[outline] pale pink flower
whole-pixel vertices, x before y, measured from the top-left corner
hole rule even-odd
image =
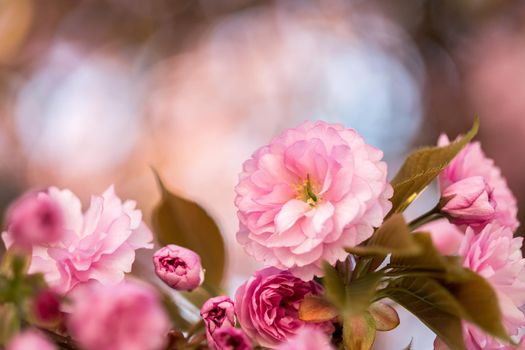
[[[35,244],[40,244],[44,245],[58,241],[63,236],[63,214],[60,207],[51,197],[47,192],[30,192],[19,198],[9,209],[7,213],[7,232],[2,235],[9,235],[14,242],[19,246],[25,248],[29,248]]]
[[[503,318],[503,323],[510,335],[517,336],[525,326],[525,315],[520,308],[525,304],[525,260],[522,255],[521,250],[523,238],[513,237],[512,231],[507,227],[500,227],[490,223],[478,234],[471,228],[467,228],[464,238],[457,253],[462,257],[464,267],[469,268],[483,277],[490,283],[497,295]],[[508,345],[502,343],[486,334],[473,325],[465,322],[464,327],[465,342],[469,350],[485,349],[486,350],[509,349]]]
[[[462,180],[472,177],[482,177],[489,189],[492,196],[488,201],[495,207],[495,211],[493,220],[500,225],[510,227],[513,231],[520,225],[516,218],[517,212],[517,204],[514,196],[508,187],[505,179],[502,177],[500,169],[495,165],[493,160],[486,157],[482,150],[479,142],[474,142],[468,144],[454,159],[439,176],[439,182],[442,195],[446,191],[448,187]],[[450,143],[446,135],[441,135],[438,143],[441,147]]]
[[[324,259],[332,265],[348,256],[344,248],[357,245],[371,236],[375,227],[380,226],[384,217],[391,207],[392,188],[387,181],[387,165],[381,161],[383,154],[380,150],[366,144],[361,136],[353,129],[347,129],[342,126],[319,121],[314,123],[306,122],[294,129],[290,129],[272,140],[270,144],[259,149],[244,163],[239,183],[236,187],[236,203],[240,225],[237,239],[247,252],[266,265],[286,269],[305,280],[322,274],[321,264]]]
[[[207,300],[202,307],[200,313],[206,327],[206,334],[209,346],[211,347],[215,346],[215,342],[213,335],[218,329],[226,327],[234,327],[236,320],[233,301],[227,296],[217,296]]]
[[[59,205],[64,219],[64,233],[60,240],[51,244],[33,246],[32,258],[29,273],[42,272],[48,284],[60,293],[66,293],[79,284],[92,280],[105,284],[116,284],[123,280],[125,272],[130,272],[135,258],[135,250],[141,248],[152,248],[152,234],[142,221],[142,212],[137,209],[134,201],[121,201],[114,192],[113,185],[100,196],[92,196],[90,206],[86,212],[82,214],[80,201],[70,190],[60,190],[52,186],[47,192],[49,197]],[[3,239],[7,246],[11,245],[13,239],[9,232],[3,234]]]
[[[19,334],[13,338],[7,346],[5,350],[55,350],[58,348],[52,343],[44,336],[40,332],[33,330],[28,330]]]
[[[69,331],[84,350],[157,350],[162,349],[166,343],[169,326],[169,321],[161,305],[158,294],[150,287],[136,282],[124,282],[115,286],[103,286],[95,283],[81,286],[71,293],[73,301],[72,308],[67,324]]]
[[[446,219],[440,219],[426,224],[417,229],[420,232],[426,232],[430,233],[434,245],[439,252],[444,255],[457,255],[460,246],[464,237],[464,231],[460,230],[456,225],[452,224]]]
[[[176,245],[170,244],[160,249],[154,254],[153,259],[156,274],[160,279],[173,289],[179,290],[190,291],[200,286],[204,280],[204,272],[199,255],[191,250]]]
[[[263,347],[274,348],[296,334],[305,326],[317,328],[330,335],[334,329],[331,322],[324,322],[316,324],[306,323],[298,318],[298,308],[306,295],[322,295],[323,287],[314,281],[306,282],[286,271],[270,267],[256,272],[251,278],[238,288],[235,298],[235,309],[240,325],[249,337]]]
[[[496,212],[496,204],[493,198],[492,191],[482,176],[473,176],[458,181],[445,188],[442,192],[442,197],[446,203],[439,209],[444,213],[451,222],[457,225],[484,226],[489,223],[494,219]]]
[[[335,348],[331,345],[329,337],[324,333],[318,329],[314,328],[304,327],[294,336],[290,338],[287,342],[281,344],[275,349],[280,350],[335,350]]]
[[[213,335],[214,341],[212,345],[209,344],[211,349],[218,350],[252,350],[253,348],[250,341],[244,332],[240,329],[232,327],[224,327],[218,329]]]

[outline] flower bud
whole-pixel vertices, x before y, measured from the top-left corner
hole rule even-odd
[[[156,252],[153,257],[155,267],[155,271],[158,277],[169,286],[174,289],[179,290],[190,291],[200,286],[204,279],[204,272],[201,265],[200,257],[194,252],[188,249],[175,245],[167,245]]]
[[[448,186],[442,193],[442,200],[441,212],[445,214],[451,222],[457,225],[484,226],[495,218],[496,204],[492,197],[492,190],[481,176],[474,176],[463,179]]]
[[[217,297],[211,298],[205,302],[201,309],[201,316],[204,321],[206,329],[206,334],[209,346],[212,347],[215,343],[213,335],[218,329],[226,327],[235,327],[235,314],[233,301],[228,296],[219,296]]]
[[[55,292],[49,289],[47,289],[39,293],[35,298],[33,302],[33,313],[37,321],[44,324],[54,324],[59,322],[61,318],[60,301],[60,296]]]
[[[63,216],[60,206],[46,193],[41,192],[26,194],[17,200],[9,209],[7,215],[7,231],[17,246],[28,247],[34,245],[39,245],[53,243],[60,239],[63,233]]]
[[[212,349],[219,350],[251,350],[252,348],[251,342],[249,340],[242,330],[232,327],[226,327],[218,329],[213,335],[214,339],[214,345],[211,346]]]

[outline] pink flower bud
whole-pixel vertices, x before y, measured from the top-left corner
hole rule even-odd
[[[173,289],[180,290],[190,291],[200,286],[204,279],[204,272],[201,265],[200,257],[194,252],[188,249],[175,245],[167,245],[156,252],[153,257],[156,273],[160,279]]]
[[[250,341],[247,337],[242,330],[232,327],[226,327],[218,329],[213,335],[214,339],[214,345],[211,346],[212,349],[219,350],[251,350],[252,346]]]
[[[34,300],[33,305],[33,312],[35,316],[38,321],[46,324],[50,324],[57,323],[61,318],[60,302],[60,298],[58,294],[53,291],[48,289],[43,291],[38,294]]]
[[[213,335],[218,329],[226,327],[235,327],[235,314],[233,301],[228,296],[219,296],[217,297],[211,298],[205,302],[201,309],[201,316],[205,322],[208,345],[211,347],[215,345]]]
[[[7,346],[6,350],[28,350],[32,349],[45,350],[54,350],[58,349],[39,332],[33,330],[29,330],[24,332],[17,335]]]
[[[457,225],[483,226],[494,219],[496,211],[496,205],[492,195],[492,190],[481,175],[463,179],[448,186],[442,193],[442,200],[447,202],[441,207],[441,211],[448,217],[451,222]]]
[[[63,226],[63,215],[59,206],[47,193],[43,192],[37,193],[29,193],[19,198],[10,208],[7,214],[7,232],[12,238],[17,245],[25,247],[52,243],[58,241],[61,237],[64,231]]]

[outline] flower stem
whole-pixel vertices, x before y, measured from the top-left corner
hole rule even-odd
[[[426,213],[411,221],[408,225],[411,231],[413,231],[427,223],[444,217],[440,212],[437,206],[433,208],[433,209]]]
[[[197,323],[193,324],[188,331],[187,338],[189,339],[198,332],[203,329],[205,325],[203,320],[201,318]]]

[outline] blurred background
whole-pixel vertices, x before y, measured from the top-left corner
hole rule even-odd
[[[53,185],[74,190],[87,204],[90,193],[100,193],[114,182],[121,197],[137,199],[147,219],[159,196],[150,167],[157,168],[171,189],[202,204],[218,221],[228,244],[229,272],[232,290],[257,267],[234,242],[237,225],[232,192],[242,163],[257,148],[285,129],[308,119],[323,119],[357,129],[369,143],[383,149],[393,175],[408,152],[419,145],[434,144],[441,131],[453,137],[467,130],[477,114],[481,119],[480,139],[487,154],[496,159],[523,209],[525,207],[525,161],[519,144],[525,137],[525,1],[504,0],[321,0],[315,1],[187,0],[0,0],[0,212],[21,191]],[[377,348],[402,349],[414,337],[414,349],[431,349],[433,335],[409,316],[403,313],[401,327],[378,340]],[[431,208],[437,199],[430,190],[421,199]]]

